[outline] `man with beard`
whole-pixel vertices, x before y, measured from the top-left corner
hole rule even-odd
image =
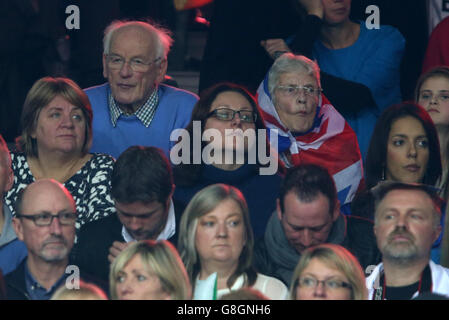
[[[433,188],[427,186],[415,184],[408,184],[397,182],[385,182],[374,188],[373,193],[375,200],[375,224],[374,229],[379,249],[382,254],[382,261],[367,279],[367,286],[369,290],[369,298],[375,300],[405,300],[414,298],[424,293],[434,293],[449,296],[449,269],[443,267],[434,263],[430,260],[430,252],[433,242],[438,238],[441,231],[440,218],[440,199]]]
[[[171,167],[162,150],[155,147],[132,146],[122,153],[114,165],[111,180],[111,192],[117,213],[85,225],[80,231],[79,240],[74,250],[74,260],[80,268],[101,279],[107,281],[108,277],[110,264],[121,251],[134,241],[145,240],[168,240],[176,245],[176,229],[179,219],[175,214],[172,198],[174,187]]]
[[[18,238],[25,243],[28,251],[28,257],[13,271],[5,277],[7,289],[7,298],[15,300],[49,300],[56,289],[67,282],[72,272],[66,273],[69,262],[69,254],[73,246],[75,235],[75,224],[77,217],[76,207],[73,198],[63,185],[52,179],[40,179],[29,185],[19,194],[16,204],[16,215],[13,219],[13,226]]]

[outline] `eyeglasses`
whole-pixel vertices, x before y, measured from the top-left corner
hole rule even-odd
[[[152,64],[162,59],[161,57],[160,57],[150,62],[146,62],[139,58],[134,58],[129,60],[129,64],[131,68],[134,72],[146,72]],[[107,56],[106,54],[107,63],[108,67],[113,70],[120,70],[126,62],[126,60],[122,57],[118,55],[112,54],[108,54]]]
[[[430,91],[427,90],[420,92],[419,99],[419,101],[432,101],[434,97],[434,94]],[[442,103],[447,102],[449,101],[449,91],[442,91],[444,92],[439,92],[439,93],[435,95],[436,100],[437,100]]]
[[[54,218],[58,218],[60,224],[63,225],[75,225],[76,219],[77,219],[77,215],[76,213],[68,212],[61,212],[55,215],[51,215],[50,213],[45,213],[33,215],[30,215],[16,214],[16,217],[21,218],[23,218],[31,220],[35,223],[36,226],[48,226],[52,224]]]
[[[229,108],[225,108],[221,107],[214,110],[207,115],[207,117],[209,117],[214,116],[216,119],[224,121],[230,121],[234,119],[236,113],[237,114],[238,114],[241,121],[249,123],[255,123],[257,119],[257,115],[255,112],[248,110],[241,110],[237,111]]]
[[[295,85],[281,86],[281,85],[276,87],[284,97],[290,97],[295,96],[299,93],[300,89],[306,96],[310,96],[319,95],[322,91],[321,87],[317,89],[310,86],[301,86]]]
[[[311,276],[307,276],[305,277],[301,277],[296,281],[296,285],[299,285],[299,287],[310,289],[314,289],[321,283],[323,284],[327,291],[328,290],[337,290],[342,288],[351,289],[352,289],[352,285],[346,282],[340,280],[334,279],[319,280]]]

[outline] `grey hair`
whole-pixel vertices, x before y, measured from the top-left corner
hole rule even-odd
[[[276,59],[271,68],[268,75],[268,87],[272,100],[274,99],[274,92],[277,85],[278,85],[280,76],[285,73],[296,73],[309,75],[315,78],[317,83],[318,87],[321,88],[320,77],[320,70],[317,64],[313,61],[304,56],[300,55],[295,55],[291,53],[285,53]]]
[[[160,26],[154,23],[147,22],[141,21],[131,21],[115,20],[106,27],[104,32],[103,45],[103,52],[105,55],[110,53],[111,41],[114,34],[117,30],[125,28],[140,28],[145,30],[149,32],[152,36],[155,41],[156,45],[155,52],[156,50],[156,57],[159,58],[167,59],[167,56],[173,43],[173,39],[171,36],[171,31]]]

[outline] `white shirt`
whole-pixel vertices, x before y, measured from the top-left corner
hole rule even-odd
[[[167,221],[165,227],[159,235],[158,234],[157,240],[167,240],[173,236],[175,232],[176,228],[176,221],[175,216],[174,207],[172,199],[170,199],[170,203],[169,208]],[[124,225],[122,228],[122,235],[126,243],[136,241],[128,232],[125,227]]]
[[[272,300],[287,300],[289,295],[288,289],[283,282],[276,278],[257,273],[257,277],[255,283],[251,288],[259,291],[267,297]],[[238,277],[231,288],[231,289],[228,288],[217,290],[217,299],[219,299],[224,295],[242,288],[245,282],[245,275],[240,275],[242,276]],[[199,280],[197,277],[196,281],[195,290],[199,287],[201,287],[201,282],[207,280]]]
[[[430,260],[429,264],[431,272],[432,284],[432,293],[434,293],[446,296],[449,298],[449,269],[437,264]],[[379,275],[383,270],[383,265],[381,262],[366,279],[366,285],[368,289],[368,299],[371,300],[373,299],[374,286]],[[412,298],[418,297],[419,292],[417,290]]]

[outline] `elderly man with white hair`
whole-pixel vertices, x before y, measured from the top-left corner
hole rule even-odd
[[[106,28],[103,42],[104,46],[103,61],[103,74],[109,83],[86,89],[94,113],[93,126],[93,139],[91,152],[100,152],[109,154],[116,158],[129,147],[134,145],[153,146],[161,148],[168,157],[170,149],[174,143],[170,141],[170,134],[174,129],[183,128],[187,125],[190,119],[192,109],[198,98],[195,94],[163,84],[162,83],[167,70],[167,56],[171,45],[173,41],[167,30],[142,21],[114,21]]]

